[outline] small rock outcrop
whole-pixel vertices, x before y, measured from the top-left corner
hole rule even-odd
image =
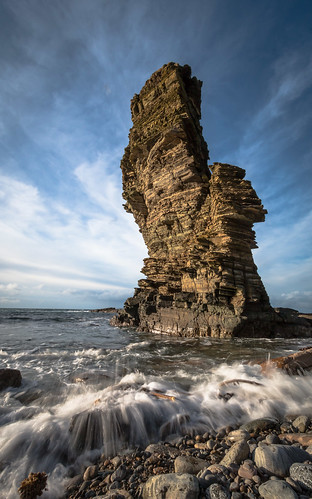
[[[116,325],[129,325],[137,327],[141,330],[185,336],[209,336],[220,337],[243,336],[270,336],[276,333],[278,323],[283,330],[283,321],[270,305],[268,296],[258,274],[251,250],[256,247],[255,234],[252,228],[254,223],[264,221],[266,211],[249,181],[244,179],[246,171],[236,166],[220,163],[207,166],[209,155],[200,124],[201,112],[201,82],[191,75],[191,68],[170,62],[154,73],[144,86],[139,95],[135,95],[131,102],[131,109],[133,125],[129,135],[129,143],[121,163],[125,209],[133,215],[147,246],[149,257],[145,259],[142,271],[147,279],[141,279],[133,297],[125,302],[124,307],[111,322]]]
[[[20,386],[22,382],[22,378],[21,373],[19,370],[15,369],[3,368],[4,369],[0,369],[0,390],[3,390],[7,388],[11,387],[15,388]]]

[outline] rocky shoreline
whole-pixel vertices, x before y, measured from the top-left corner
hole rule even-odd
[[[306,415],[288,415],[282,421],[272,418],[261,418],[239,426],[230,426],[206,433],[173,437],[167,441],[149,445],[144,449],[136,449],[108,458],[103,456],[81,474],[75,476],[68,481],[64,498],[69,499],[91,498],[122,499],[248,499],[261,498],[268,499],[312,499],[312,419]]]

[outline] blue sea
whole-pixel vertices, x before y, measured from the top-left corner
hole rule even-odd
[[[22,385],[18,388],[10,388],[0,392],[0,499],[14,499],[19,497],[17,490],[22,480],[31,472],[45,471],[48,475],[48,490],[41,497],[55,499],[63,497],[65,480],[80,472],[101,455],[111,456],[161,440],[168,440],[176,435],[205,431],[263,416],[282,417],[286,414],[312,414],[312,376],[289,376],[276,370],[264,374],[255,362],[292,353],[310,344],[309,339],[247,339],[223,340],[208,338],[179,338],[138,332],[130,328],[117,328],[108,324],[112,315],[80,310],[0,309],[0,368],[20,369],[22,376]],[[257,383],[232,383],[236,379],[252,381]]]

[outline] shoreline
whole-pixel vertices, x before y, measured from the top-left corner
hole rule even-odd
[[[266,499],[280,498],[307,499],[312,498],[312,416],[302,415],[286,416],[282,421],[272,418],[261,418],[242,425],[229,426],[222,428],[217,432],[210,430],[203,434],[192,434],[172,437],[166,441],[148,445],[145,449],[138,449],[126,451],[110,458],[103,456],[95,463],[87,467],[82,474],[69,479],[63,498],[70,499],[90,498],[131,499],[186,499],[190,498],[195,499],[250,499],[262,497]]]

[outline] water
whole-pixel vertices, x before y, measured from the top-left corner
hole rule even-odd
[[[110,315],[74,310],[0,309],[0,367],[20,369],[23,379],[22,386],[0,392],[0,499],[14,499],[19,497],[17,490],[22,480],[31,472],[47,471],[48,475],[48,491],[41,497],[54,499],[62,497],[64,479],[80,472],[102,453],[109,456],[137,447],[144,447],[150,442],[169,439],[171,434],[183,434],[206,430],[263,416],[281,417],[287,413],[312,414],[312,375],[290,377],[278,371],[268,375],[262,374],[259,366],[251,361],[290,354],[310,344],[308,339],[247,340],[185,339],[140,333],[128,328],[119,329],[109,325]],[[240,383],[220,386],[221,382],[235,378],[256,381],[258,384]],[[228,393],[234,394],[227,401]]]

